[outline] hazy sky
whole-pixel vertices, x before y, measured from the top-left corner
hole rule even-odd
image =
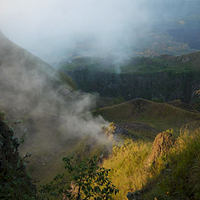
[[[52,49],[63,45],[67,46],[71,41],[73,36],[78,34],[81,35],[85,35],[89,33],[95,34],[101,44],[103,44],[107,47],[114,44],[116,45],[114,40],[120,35],[127,38],[122,41],[128,41],[129,39],[129,35],[124,32],[123,27],[129,27],[131,26],[136,27],[141,26],[144,30],[149,27],[146,25],[160,19],[160,17],[169,17],[170,10],[168,12],[162,12],[161,5],[165,4],[172,10],[177,8],[173,4],[174,1],[170,0],[165,1],[163,0],[88,0],[0,0],[0,28],[9,39],[21,46],[36,54],[42,54],[42,50],[47,51],[47,48]],[[114,31],[117,36],[106,35],[108,31]],[[48,44],[49,41],[43,42],[44,38],[50,39],[51,44]],[[179,2],[182,0],[177,0],[175,2]]]
[[[1,3],[0,8],[0,25],[5,32],[13,37],[15,35],[16,38],[20,38],[25,41],[25,37],[39,37],[60,34],[70,34],[74,32],[90,31],[106,29],[110,29],[131,23],[136,16],[140,21],[145,20],[146,16],[143,12],[146,6],[142,6],[142,2],[130,0],[91,0],[21,0],[0,0]]]

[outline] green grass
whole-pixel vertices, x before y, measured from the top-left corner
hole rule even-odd
[[[196,52],[194,53],[187,54],[180,56],[176,56],[178,57],[164,55],[157,57],[153,58],[145,57],[134,57],[128,61],[127,65],[122,66],[122,73],[145,73],[166,72],[181,73],[186,72],[199,71],[200,69],[200,52]]]
[[[159,132],[165,131],[170,128],[174,129],[174,132],[178,134],[179,130],[181,127],[191,123],[194,124],[199,121],[200,115],[196,113],[173,106],[167,103],[158,103],[141,99],[137,99],[139,100],[134,100],[113,106],[98,109],[98,111],[92,112],[97,115],[98,114],[102,115],[106,120],[113,121],[117,123],[128,122],[142,122],[148,124]]]
[[[121,73],[129,74],[133,73],[140,74],[146,74],[160,72],[182,73],[186,73],[196,71],[200,72],[200,52],[196,52],[194,53],[187,54],[180,56],[171,56],[163,55],[155,58],[151,57],[131,57],[119,64],[121,69]],[[86,57],[80,57],[74,58],[70,63],[66,63],[60,68],[63,70],[75,70],[79,69],[93,71],[99,71],[109,73],[117,73],[116,66],[116,57],[109,57],[103,58],[84,56]]]

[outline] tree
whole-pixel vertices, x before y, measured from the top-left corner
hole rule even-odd
[[[98,200],[105,200],[112,199],[112,194],[116,194],[118,191],[108,178],[108,174],[111,169],[106,169],[98,166],[97,161],[97,157],[95,156],[91,158],[82,159],[84,160],[75,159],[72,157],[64,157],[63,159],[65,170],[66,168],[71,175],[68,179],[65,174],[58,174],[50,184],[43,185],[40,193],[43,194],[47,193],[52,196],[56,196],[63,195],[63,199],[75,200],[85,200],[89,199]],[[65,185],[68,183],[68,186]]]

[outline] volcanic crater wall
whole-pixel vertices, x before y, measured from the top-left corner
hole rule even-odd
[[[65,73],[72,77],[77,84],[78,88],[86,92],[99,92],[100,96],[107,97],[116,97],[120,95],[124,97],[124,99],[129,100],[136,98],[144,98],[149,100],[162,97],[166,101],[171,101],[177,99],[181,99],[182,101],[187,103],[191,101],[192,98],[195,91],[199,89],[200,85],[199,73],[190,71],[191,72],[176,73],[170,72],[160,72],[140,74],[139,73],[125,74],[121,74],[107,73],[96,71],[90,71],[86,69],[79,69],[71,71],[65,71]]]

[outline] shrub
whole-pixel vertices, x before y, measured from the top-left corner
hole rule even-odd
[[[44,195],[43,198],[51,196],[57,197],[63,195],[64,199],[68,198],[69,199],[83,200],[92,199],[97,200],[101,200],[106,199],[104,200],[112,199],[112,194],[116,194],[118,191],[108,178],[108,174],[110,170],[98,166],[97,161],[97,157],[95,156],[91,158],[82,159],[84,160],[75,159],[72,157],[64,157],[63,160],[65,167],[68,171],[71,176],[64,174],[58,174],[50,184],[42,185],[42,189],[40,191],[40,196]]]

